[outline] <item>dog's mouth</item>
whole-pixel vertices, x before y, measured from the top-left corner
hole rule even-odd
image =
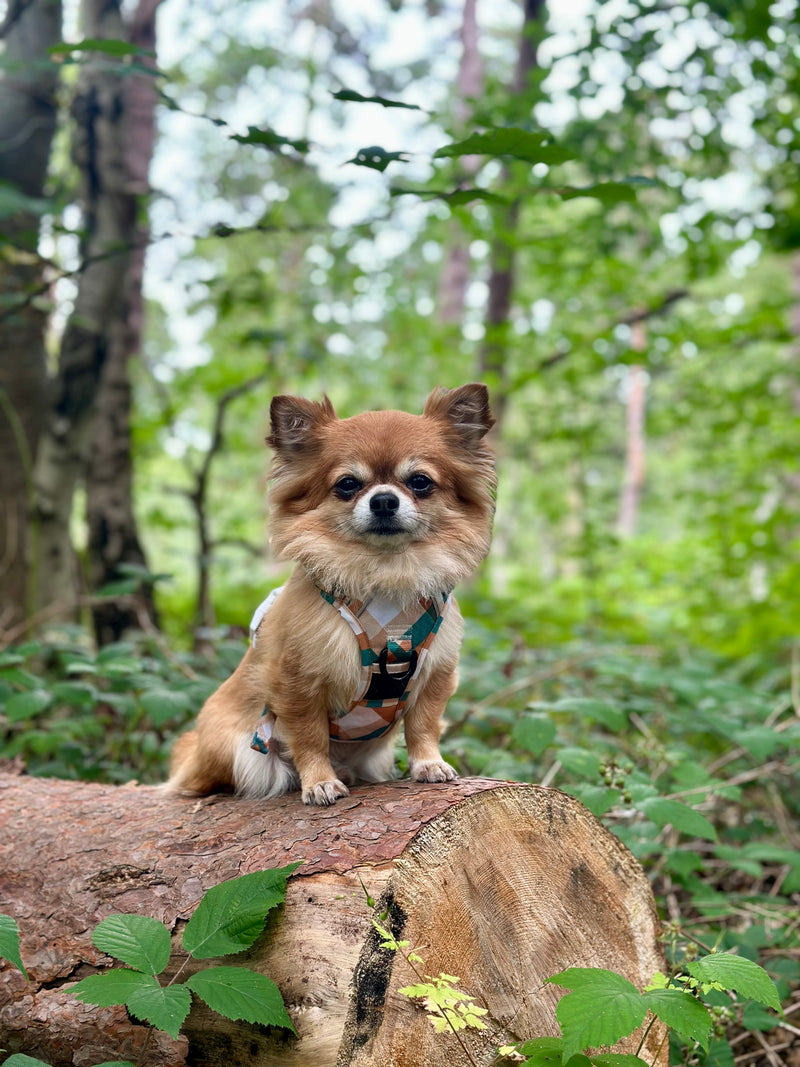
[[[393,537],[404,534],[411,533],[397,518],[391,517],[376,516],[372,520],[365,533],[382,537]]]

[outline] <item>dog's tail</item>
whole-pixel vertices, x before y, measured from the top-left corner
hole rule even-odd
[[[266,752],[251,748],[251,736],[244,736],[238,744],[234,759],[233,774],[236,793],[245,797],[254,798],[274,797],[300,788],[300,779],[295,767],[285,748],[273,737]]]

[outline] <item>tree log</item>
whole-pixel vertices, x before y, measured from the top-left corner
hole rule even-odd
[[[554,789],[474,778],[430,786],[404,781],[355,789],[331,808],[305,808],[296,793],[264,802],[219,795],[196,800],[171,796],[153,787],[96,785],[0,774],[0,909],[18,921],[30,984],[10,964],[0,963],[0,1047],[36,1056],[57,1067],[125,1058],[146,1067],[259,1063],[265,1067],[450,1066],[469,1062],[453,1034],[435,1034],[423,1010],[396,991],[417,980],[404,958],[380,948],[363,888],[375,898],[388,926],[424,959],[424,973],[460,975],[459,986],[489,1009],[488,1030],[464,1037],[475,1064],[491,1064],[498,1044],[558,1032],[554,1011],[562,991],[544,980],[568,966],[600,966],[620,972],[641,988],[662,964],[653,899],[645,874],[625,847],[574,799]],[[185,962],[179,935],[206,890],[226,878],[299,860],[303,864],[288,883],[286,905],[272,912],[265,931],[248,952],[232,959],[267,974],[279,985],[298,1033],[226,1020],[196,1001],[177,1042],[134,1021],[122,1007],[96,1008],[76,1002],[69,993],[72,983],[113,963],[90,944],[93,927],[110,913],[137,913],[163,920],[174,933],[169,977]],[[663,1029],[657,1024],[647,1037],[648,1062],[666,1064]],[[217,961],[190,961],[181,978]],[[615,1050],[635,1051],[640,1034],[634,1034]]]

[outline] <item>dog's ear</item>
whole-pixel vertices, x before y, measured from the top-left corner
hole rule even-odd
[[[423,416],[447,420],[465,447],[471,450],[478,448],[483,438],[495,422],[490,410],[487,386],[481,383],[469,383],[452,390],[441,388],[436,390],[429,395],[424,406]]]
[[[278,452],[289,453],[298,453],[311,449],[315,446],[319,429],[327,423],[336,420],[337,416],[329,398],[325,396],[322,403],[286,395],[280,395],[273,398],[270,407],[270,417],[271,431],[267,439],[267,444]]]

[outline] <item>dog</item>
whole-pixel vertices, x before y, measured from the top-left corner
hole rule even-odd
[[[271,797],[299,788],[305,804],[328,805],[349,794],[348,785],[389,780],[393,775],[395,734],[403,720],[412,780],[443,783],[458,776],[438,750],[444,709],[455,689],[463,623],[451,589],[471,574],[489,550],[496,486],[494,457],[484,438],[493,424],[486,386],[474,382],[454,389],[439,388],[428,397],[421,416],[397,411],[370,411],[340,420],[327,397],[320,403],[293,396],[275,396],[271,403],[269,444],[274,452],[269,491],[271,546],[276,556],[297,564],[289,580],[257,609],[251,628],[252,643],[234,673],[205,703],[192,730],[176,740],[167,789],[187,796],[232,790],[246,797]]]

